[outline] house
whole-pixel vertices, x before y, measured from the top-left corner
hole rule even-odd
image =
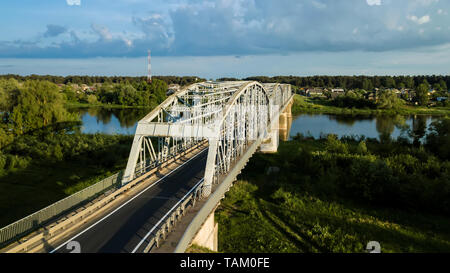
[[[310,88],[306,90],[305,95],[309,97],[316,96],[322,96],[323,94],[323,90],[320,88]]]
[[[334,88],[336,89],[331,89],[331,98],[334,99],[340,96],[345,94],[345,93],[344,89],[340,88]]]
[[[331,93],[339,93],[343,94],[345,92],[344,89],[340,88],[334,88],[336,89],[331,89]]]

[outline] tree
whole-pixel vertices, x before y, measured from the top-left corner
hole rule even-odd
[[[395,93],[395,92],[388,90],[386,90],[380,95],[378,103],[378,107],[382,109],[395,109],[402,105],[404,103],[403,102]]]
[[[75,91],[74,91],[72,86],[68,85],[66,85],[63,89],[62,91],[68,101],[73,101],[74,103],[77,99],[77,95]]]
[[[396,84],[394,79],[391,77],[386,77],[385,79],[384,86],[387,88],[395,88]]]
[[[150,87],[150,91],[152,94],[154,99],[157,100],[154,102],[158,105],[163,102],[166,98],[166,96],[167,88],[168,88],[166,83],[160,80],[154,79],[156,80],[153,80]]]
[[[5,114],[10,114],[13,108],[14,102],[17,98],[17,96],[19,88],[19,84],[17,80],[13,79],[9,79],[5,80],[1,79],[0,82],[0,112],[2,112]]]
[[[445,160],[450,160],[450,118],[444,118],[434,122],[430,125],[430,129],[431,133],[426,136],[426,144],[427,148],[436,154],[440,157]]]
[[[440,84],[441,89],[440,91],[448,92],[448,88],[446,82],[444,80],[440,80],[439,86]]]
[[[326,99],[330,99],[332,95],[330,90],[326,89],[328,90],[324,90],[323,92],[323,96],[324,95],[328,98]]]
[[[442,89],[439,83],[435,83],[433,86],[433,89],[437,91],[441,91]]]
[[[406,87],[410,89],[413,89],[414,87],[414,78],[411,77],[407,77],[405,83]]]
[[[416,95],[418,103],[423,106],[428,104],[429,98],[428,92],[429,90],[429,86],[425,83],[421,83],[423,84],[420,84],[416,91]]]
[[[59,91],[59,87],[50,82],[46,81],[32,80],[34,81],[26,81],[23,85],[23,87],[15,91],[16,95],[12,101],[10,106],[12,110],[8,122],[16,134],[22,134],[32,130],[40,128],[58,122],[75,120],[75,116],[66,111],[64,105],[65,101],[63,96]]]
[[[362,88],[363,89],[367,91],[370,91],[374,89],[372,82],[373,81],[368,80],[370,79],[365,78],[363,81]]]
[[[88,95],[87,98],[87,102],[90,104],[95,104],[99,101],[97,101],[97,97],[94,95]]]

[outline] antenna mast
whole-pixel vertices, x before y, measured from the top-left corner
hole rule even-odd
[[[152,51],[148,50],[148,69],[147,82],[150,83],[152,82],[151,69],[151,52]]]

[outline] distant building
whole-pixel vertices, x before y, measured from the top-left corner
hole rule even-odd
[[[316,96],[322,96],[323,94],[323,89],[319,88],[310,88],[306,90],[305,95],[309,97]]]
[[[340,88],[333,88],[335,89],[331,89],[331,98],[334,99],[340,96],[345,94],[345,93],[344,89]]]
[[[334,88],[336,89],[331,89],[331,92],[334,93],[342,93],[343,94],[345,92],[344,89],[340,88]]]

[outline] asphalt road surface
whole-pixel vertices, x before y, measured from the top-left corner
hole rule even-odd
[[[137,197],[107,217],[101,219],[72,237],[70,240],[60,245],[51,251],[60,253],[73,251],[78,244],[80,248],[80,252],[85,253],[130,253],[134,251],[141,252],[147,244],[143,243],[139,248],[135,249],[141,242],[145,236],[176,203],[184,196],[203,178],[208,153],[204,151],[172,173],[163,178],[156,184],[147,188]]]

